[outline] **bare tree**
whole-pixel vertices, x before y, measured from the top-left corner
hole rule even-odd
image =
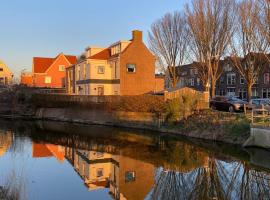
[[[246,0],[239,3],[237,12],[236,29],[235,36],[232,40],[232,54],[231,58],[235,67],[239,72],[241,76],[245,79],[247,84],[248,100],[252,97],[252,88],[258,79],[258,77],[263,68],[266,61],[265,57],[269,49],[269,44],[266,37],[261,32],[257,22],[258,22],[259,13],[260,9],[257,3],[252,0]]]
[[[258,19],[258,22],[259,28],[261,32],[266,38],[269,44],[270,42],[270,0],[259,0],[259,4],[260,12]]]
[[[163,17],[152,24],[151,29],[149,33],[149,42],[151,51],[154,53],[158,61],[159,66],[161,66],[164,71],[169,73],[170,82],[172,87],[176,87],[178,80],[178,75],[177,77],[176,67],[182,65],[185,58],[187,46],[187,37],[188,37],[186,29],[186,23],[184,17],[178,12],[172,13],[174,14],[168,13]]]
[[[220,60],[225,54],[234,31],[234,16],[235,4],[234,0],[193,0],[191,9],[187,4],[186,9],[187,21],[189,29],[188,29],[191,36],[190,46],[189,46],[194,58],[198,63],[198,69],[200,77],[206,90],[209,90],[208,85],[211,81],[211,97],[215,96],[216,82],[219,78],[222,72],[220,64]]]

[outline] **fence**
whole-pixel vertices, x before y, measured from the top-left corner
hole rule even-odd
[[[170,100],[182,97],[182,96],[186,96],[190,95],[197,99],[198,99],[198,106],[200,109],[204,109],[209,108],[209,92],[204,92],[198,91],[194,89],[186,87],[183,87],[183,88],[168,90],[164,92],[164,97],[165,101],[168,100]]]
[[[263,105],[259,107],[253,107],[251,111],[251,117],[250,115],[251,121],[253,126],[258,126],[269,127],[270,125],[270,108]],[[248,113],[247,111],[246,114]]]

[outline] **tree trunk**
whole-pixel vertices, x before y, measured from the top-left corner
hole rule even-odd
[[[173,88],[177,87],[176,86],[176,73],[175,66],[173,66]]]
[[[216,87],[216,80],[212,79],[211,84],[211,98],[214,98],[215,97]]]
[[[247,101],[249,102],[251,100],[252,94],[252,88],[253,84],[248,82],[247,83]]]

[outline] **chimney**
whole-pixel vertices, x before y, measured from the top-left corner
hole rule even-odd
[[[132,39],[133,41],[142,42],[143,40],[143,35],[142,31],[138,30],[134,30],[133,32],[132,30],[132,37],[133,35]]]

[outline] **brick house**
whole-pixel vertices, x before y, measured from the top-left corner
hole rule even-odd
[[[177,87],[179,88],[184,87],[188,87],[192,88],[196,90],[202,91],[203,90],[203,86],[198,74],[198,69],[197,69],[195,64],[193,63],[185,65],[176,67],[176,74],[178,78],[178,82]],[[167,73],[165,80],[165,87],[168,88],[170,87],[169,78]]]
[[[20,84],[30,87],[33,87],[33,76],[31,72],[23,72],[22,71],[21,76]]]
[[[32,74],[33,78],[33,86],[36,87],[61,88],[65,87],[66,66],[67,67],[77,62],[77,60],[76,56],[71,56],[65,55],[62,53],[60,54],[54,58],[34,57],[33,60]]]
[[[91,47],[87,48],[80,61],[76,65],[68,67],[66,71],[67,75],[67,91],[69,94],[92,95],[137,95],[157,92],[164,89],[164,79],[160,77],[155,77],[155,57],[144,44],[141,31],[135,30],[132,35],[133,36],[131,40],[122,40],[114,43],[107,48]]]
[[[216,86],[216,95],[225,96],[234,96],[238,97],[242,99],[247,99],[247,85],[245,80],[234,66],[233,62],[228,58],[224,58],[226,59],[220,61],[223,71],[220,77],[217,81]],[[198,72],[197,73],[193,64],[189,64],[177,68],[177,73],[179,80],[178,87],[189,87],[193,88],[197,90],[203,90],[202,82],[198,84],[199,79]],[[252,96],[263,98],[270,98],[270,63],[266,62],[258,77],[258,78],[252,88]],[[165,85],[168,87],[168,84]]]

